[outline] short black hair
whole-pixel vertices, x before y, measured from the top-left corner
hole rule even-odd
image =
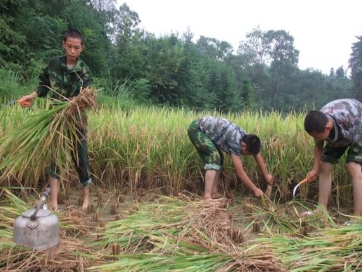
[[[249,153],[253,154],[257,154],[260,152],[261,144],[260,138],[257,135],[253,134],[245,134],[242,140],[246,145],[246,149]]]
[[[304,122],[304,128],[306,132],[310,134],[311,132],[321,133],[324,131],[326,126],[328,122],[328,117],[323,112],[316,110],[310,110],[305,117]]]
[[[68,37],[79,39],[81,40],[81,44],[83,45],[85,44],[85,40],[84,37],[81,32],[75,29],[70,29],[72,30],[69,30],[65,33],[63,38],[63,42],[67,42],[66,41]]]

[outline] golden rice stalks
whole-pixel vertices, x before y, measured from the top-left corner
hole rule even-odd
[[[97,96],[98,90],[95,89],[91,87],[87,87],[87,88],[81,90],[79,95],[73,98],[72,99],[70,105],[67,109],[66,111],[72,112],[72,111],[80,109],[95,109],[97,106],[96,100]]]
[[[268,238],[262,238],[255,241],[270,247],[274,252],[275,255],[282,259],[285,266],[291,270],[300,271],[361,271],[362,267],[362,237],[361,233],[362,225],[361,219],[353,221],[350,226],[342,226],[331,228],[320,229],[320,231],[312,233],[307,237],[300,238],[284,236],[276,236]]]
[[[44,167],[49,164],[51,160],[59,167],[61,174],[72,162],[70,151],[76,152],[74,143],[80,140],[80,129],[87,124],[85,112],[86,109],[94,109],[96,105],[97,90],[93,88],[87,88],[82,90],[78,96],[68,101],[54,101],[54,106],[50,109],[35,115],[29,115],[22,124],[8,131],[0,140],[0,165],[1,179],[9,179],[14,178],[20,181],[26,176],[32,175],[32,180],[37,180],[43,175]],[[34,188],[34,184],[21,184],[24,185],[32,185]]]

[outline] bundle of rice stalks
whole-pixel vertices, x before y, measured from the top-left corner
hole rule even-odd
[[[285,271],[282,267],[280,262],[274,258],[270,250],[263,252],[262,248],[258,246],[242,248],[243,237],[242,232],[232,226],[232,219],[227,210],[228,200],[222,199],[206,203],[202,201],[189,201],[184,197],[173,198],[169,197],[163,197],[154,202],[138,206],[138,211],[122,220],[110,222],[96,234],[99,239],[92,244],[100,249],[108,258],[107,263],[92,267],[89,270],[102,271],[250,271],[254,270],[269,271]]]
[[[256,223],[260,225],[260,230],[264,235],[271,236],[277,236],[280,234],[291,236],[304,236],[309,234],[314,231],[318,231],[321,227],[330,226],[334,226],[336,225],[328,214],[323,214],[323,220],[319,217],[315,216],[311,216],[304,218],[300,218],[300,212],[310,209],[301,202],[293,201],[276,204],[269,199],[265,198],[260,201],[245,198],[242,205],[233,207],[233,213],[236,214],[235,219],[245,221],[251,221],[247,228],[248,229],[256,225]]]
[[[227,210],[229,200],[222,198],[208,202],[200,201],[196,202],[199,207],[198,211],[191,206],[184,209],[188,216],[184,219],[188,220],[188,228],[183,230],[183,235],[187,234],[187,239],[198,245],[211,250],[216,248],[228,251],[233,250],[235,246],[243,242],[243,234],[241,230],[235,229],[233,227],[232,215]],[[207,237],[209,239],[200,239],[200,235]]]
[[[70,100],[53,102],[51,108],[40,113],[28,116],[21,125],[13,128],[6,133],[0,140],[0,170],[2,179],[8,179],[14,177],[21,181],[26,176],[25,173],[33,173],[33,179],[37,180],[41,177],[44,170],[44,166],[53,161],[57,166],[61,172],[70,165],[72,161],[70,151],[76,153],[75,143],[80,141],[82,136],[82,130],[86,125],[86,119],[85,110],[97,106],[95,101],[97,92],[94,88],[87,88],[81,90],[80,94]]]
[[[286,267],[291,271],[362,271],[362,220],[358,219],[350,225],[333,228],[327,228],[311,234],[309,237],[297,238],[282,236],[277,236],[267,239],[259,239],[258,242],[263,243],[273,249],[274,253],[282,259]]]

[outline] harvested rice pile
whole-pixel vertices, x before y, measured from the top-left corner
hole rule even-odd
[[[135,213],[120,221],[109,222],[97,235],[101,237],[93,245],[103,249],[104,254],[112,255],[114,260],[102,265],[91,267],[90,270],[99,271],[173,271],[185,269],[189,271],[286,271],[268,248],[263,249],[263,246],[248,246],[243,244],[243,231],[233,226],[232,217],[228,210],[228,200],[220,199],[208,202],[193,200],[181,195],[177,198],[171,198],[163,197],[151,203],[138,206]]]
[[[275,249],[275,253],[282,257],[285,264],[289,269],[299,271],[362,271],[362,222],[361,218],[357,218],[349,225],[329,228],[310,234],[309,237],[298,238],[282,236],[276,236],[267,240],[261,239],[260,242],[267,243]]]
[[[222,248],[227,251],[233,251],[234,247],[242,242],[243,242],[243,235],[241,231],[233,228],[233,222],[231,214],[227,210],[229,200],[223,198],[222,198],[208,202],[199,201],[199,208],[191,207],[186,210],[188,217],[193,223],[189,226],[195,230],[195,232],[189,230],[190,239],[199,244],[205,247],[218,248]],[[212,244],[208,244],[203,240],[196,234],[201,231],[211,239]]]
[[[130,208],[130,212],[124,213],[121,220],[115,219],[108,222],[94,220],[92,213],[85,214],[70,205],[63,211],[57,214],[60,220],[60,243],[55,247],[45,251],[33,251],[14,244],[12,240],[12,223],[20,213],[30,207],[5,189],[0,194],[0,270],[9,271],[65,271],[152,271],[189,271],[193,272],[206,271],[222,272],[233,271],[270,271],[281,272],[294,270],[301,271],[358,271],[362,268],[361,241],[361,222],[357,220],[350,226],[317,229],[307,235],[294,235],[292,231],[299,232],[294,222],[292,228],[287,228],[284,214],[278,219],[274,209],[268,210],[269,216],[262,214],[267,220],[263,224],[271,224],[271,220],[278,223],[284,231],[265,237],[249,240],[244,229],[237,228],[235,218],[240,213],[230,213],[229,200],[223,199],[207,202],[202,201],[198,198],[180,195],[176,198],[161,196],[152,197],[152,202],[132,202],[134,206]],[[259,206],[259,210],[250,211],[253,217],[262,212]],[[250,207],[244,203],[237,207]],[[287,215],[292,210],[287,208]],[[319,222],[321,218],[314,218]]]

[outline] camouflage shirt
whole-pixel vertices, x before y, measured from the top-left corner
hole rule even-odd
[[[91,77],[90,70],[83,60],[79,58],[76,64],[72,69],[68,69],[65,62],[65,56],[60,57],[51,58],[48,64],[43,70],[43,73],[39,77],[39,84],[36,92],[37,92],[39,97],[45,97],[51,90],[51,97],[55,99],[62,99],[62,96],[68,97],[73,97],[78,95],[81,89],[90,86],[91,82]]]
[[[198,124],[201,130],[219,147],[225,152],[229,154],[234,153],[232,154],[240,155],[242,154],[241,147],[241,142],[246,132],[238,126],[230,121],[226,119],[208,116],[198,119]]]
[[[341,99],[332,101],[324,106],[321,111],[333,119],[335,125],[328,138],[326,141],[331,145],[336,147],[341,146],[346,146],[353,143],[358,145],[362,148],[362,103],[354,99]]]

